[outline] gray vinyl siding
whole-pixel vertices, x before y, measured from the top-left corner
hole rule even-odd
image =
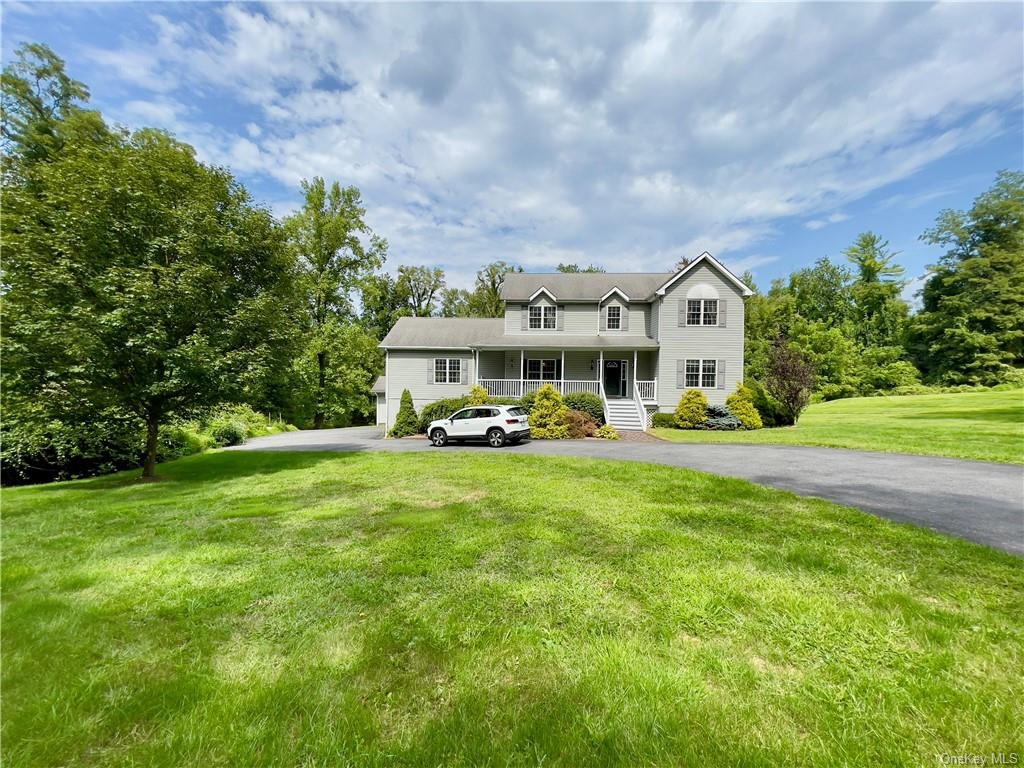
[[[543,334],[587,335],[597,333],[597,304],[556,304],[559,308],[559,328],[554,330],[550,329],[523,329],[523,314],[528,306],[550,306],[554,304],[547,296],[543,294],[530,303],[506,303],[505,324],[505,334],[510,335]]]
[[[598,352],[574,351],[565,351],[564,380],[596,380],[596,362],[592,371],[590,362],[598,359]],[[515,379],[520,377],[519,370],[521,358],[519,351],[506,351],[505,356],[505,368],[503,378]],[[523,359],[548,359],[561,360],[561,352],[549,350],[536,351],[524,350]]]
[[[463,396],[468,393],[474,379],[473,354],[466,350],[389,350],[386,387],[387,391],[389,429],[393,425],[399,409],[401,396],[404,389],[408,389],[413,398],[414,406],[418,413],[425,405],[440,399]],[[439,357],[458,358],[467,372],[466,384],[433,384],[428,382],[428,372],[434,359]]]
[[[376,396],[376,424],[380,425],[385,423],[386,419],[385,409],[386,405],[386,399],[384,393],[378,393]]]
[[[628,317],[626,330],[613,330],[605,328],[600,314],[596,319],[599,336],[621,336],[625,337],[636,336],[643,337],[649,335],[649,328],[650,304],[633,302],[627,303],[616,294],[612,296],[601,305],[600,312],[602,313],[610,306],[620,306],[624,318]]]
[[[659,331],[659,323],[661,304],[661,300],[657,300],[649,306],[647,316],[647,335],[651,338],[657,340]]]
[[[703,389],[711,404],[724,404],[726,397],[733,391],[743,375],[743,357],[744,301],[742,295],[733,284],[706,264],[702,264],[670,287],[663,299],[660,315],[660,350],[658,370],[658,404],[661,411],[673,410],[685,390],[677,386],[677,361],[691,358],[725,360],[724,388]],[[714,287],[725,304],[726,327],[710,326],[678,326],[678,301],[686,299],[688,290],[696,283],[704,283]]]
[[[497,379],[506,378],[504,369],[505,361],[504,353],[500,351],[489,351],[483,350],[479,352],[479,378],[486,379]]]

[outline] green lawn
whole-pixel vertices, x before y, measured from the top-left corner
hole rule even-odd
[[[1024,752],[1024,559],[823,502],[690,471],[641,464],[524,456],[481,449],[479,453],[382,454],[211,453],[164,465],[162,482],[145,484],[122,476],[3,491],[3,766],[532,765],[934,765],[940,753]]]
[[[983,391],[967,393],[845,399],[811,405],[801,417],[796,427],[767,429],[748,432],[714,432],[690,430],[658,429],[653,433],[664,439],[681,442],[747,443],[808,445],[943,456],[999,462],[1024,464],[1024,389],[1010,391]]]

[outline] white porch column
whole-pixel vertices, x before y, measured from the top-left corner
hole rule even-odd
[[[520,384],[520,397],[525,396],[525,373],[524,369],[525,363],[525,351],[521,349],[519,374]]]
[[[565,389],[564,385],[565,379],[565,352],[564,348],[561,352],[560,382],[560,392],[564,397],[565,393]]]
[[[635,388],[637,365],[638,354],[637,350],[634,350],[633,360],[632,379]]]
[[[474,353],[474,379],[473,381],[474,385],[478,385],[479,381],[479,350],[475,348]]]
[[[599,382],[603,380],[603,348],[599,352],[599,361],[597,375],[597,379]]]

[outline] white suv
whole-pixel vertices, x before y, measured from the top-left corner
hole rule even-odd
[[[436,420],[430,423],[427,434],[434,446],[441,447],[452,441],[475,439],[486,439],[491,446],[496,448],[501,447],[507,442],[514,444],[524,438],[528,438],[530,432],[527,413],[522,407],[501,405],[483,405],[467,407],[456,412],[447,419]]]

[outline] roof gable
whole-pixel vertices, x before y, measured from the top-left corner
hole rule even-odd
[[[676,273],[666,282],[655,291],[658,296],[663,296],[670,287],[700,264],[705,262],[712,266],[739,290],[744,297],[753,295],[753,291],[743,283],[709,253],[705,251],[681,270]]]

